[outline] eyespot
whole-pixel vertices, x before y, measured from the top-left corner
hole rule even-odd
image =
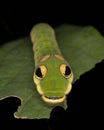
[[[71,72],[71,71],[70,67],[65,64],[61,64],[60,67],[60,71],[62,75],[66,78],[68,78],[70,76]]]
[[[47,70],[47,69],[44,65],[40,65],[42,66],[39,66],[36,70],[35,74],[37,78],[41,79],[45,77]]]

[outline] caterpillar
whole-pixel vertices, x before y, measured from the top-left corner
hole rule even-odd
[[[36,85],[37,92],[41,95],[41,97],[43,100],[45,102],[52,105],[56,105],[61,103],[65,101],[67,94],[71,91],[73,78],[73,73],[71,68],[69,64],[62,55],[62,54],[57,42],[54,29],[48,24],[46,23],[39,23],[34,26],[33,27],[30,32],[30,35],[33,47],[34,61],[35,69],[33,74],[33,78],[34,82]]]

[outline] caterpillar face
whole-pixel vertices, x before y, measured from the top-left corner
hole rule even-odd
[[[49,104],[54,105],[58,104],[62,102],[66,99],[66,95],[70,92],[72,85],[73,75],[72,71],[70,67],[64,60],[60,60],[55,57],[52,57],[47,60],[43,62],[35,69],[34,76],[34,81],[37,87],[37,90],[41,96],[44,101]],[[50,64],[51,63],[53,64]]]

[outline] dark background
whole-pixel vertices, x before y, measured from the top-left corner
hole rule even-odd
[[[73,84],[73,88],[71,92],[68,96],[68,108],[66,111],[61,108],[56,108],[52,112],[49,118],[50,119],[15,119],[13,113],[18,110],[17,109],[21,102],[18,98],[15,98],[11,97],[0,101],[0,129],[3,128],[14,129],[19,128],[19,129],[23,128],[32,129],[54,129],[75,129],[77,126],[77,129],[82,129],[99,128],[103,126],[103,114],[104,106],[103,108],[104,98],[103,93],[104,81],[103,83],[104,75],[103,77],[104,71],[104,61],[103,61],[99,63],[91,70],[92,71],[87,72],[80,77],[80,79]],[[73,4],[67,3],[64,5],[63,3],[59,3],[56,5],[57,4],[50,1],[47,6],[47,3],[38,3],[38,4],[34,2],[35,3],[22,3],[24,4],[15,2],[11,4],[5,3],[0,5],[1,6],[0,11],[0,45],[2,45],[9,41],[18,39],[19,38],[29,36],[29,33],[33,25],[40,22],[45,22],[50,24],[51,26],[56,27],[61,24],[65,23],[78,25],[82,26],[91,25],[95,27],[101,34],[102,35],[104,35],[104,20],[103,11],[98,11],[99,6],[95,7],[94,5],[90,7],[90,2],[88,5],[84,2],[84,6],[81,6]]]

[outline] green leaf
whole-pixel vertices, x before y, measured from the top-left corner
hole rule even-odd
[[[74,73],[74,82],[79,78],[81,74],[86,73],[84,72],[88,71],[94,67],[96,63],[100,62],[103,58],[104,60],[104,38],[94,27],[90,26],[80,27],[82,26],[68,25],[63,25],[56,29],[56,31],[57,39],[59,43],[60,48],[64,56],[70,64]]]
[[[19,111],[15,113],[15,116],[23,118],[27,117],[28,118],[48,118],[52,109],[52,108],[47,105],[41,100],[40,96],[37,92],[33,81],[34,63],[32,47],[32,42],[31,44],[30,38],[24,38],[14,41],[5,44],[0,47],[0,98],[2,99],[11,96],[19,97],[21,100],[21,105],[18,110]],[[100,62],[104,57],[104,39],[102,35],[94,28],[90,26],[83,27],[72,25],[61,25],[55,29],[56,31],[56,36],[59,43],[60,48],[64,56],[72,67],[74,75],[74,83],[80,76],[80,75],[88,71],[94,67],[96,63]]]

